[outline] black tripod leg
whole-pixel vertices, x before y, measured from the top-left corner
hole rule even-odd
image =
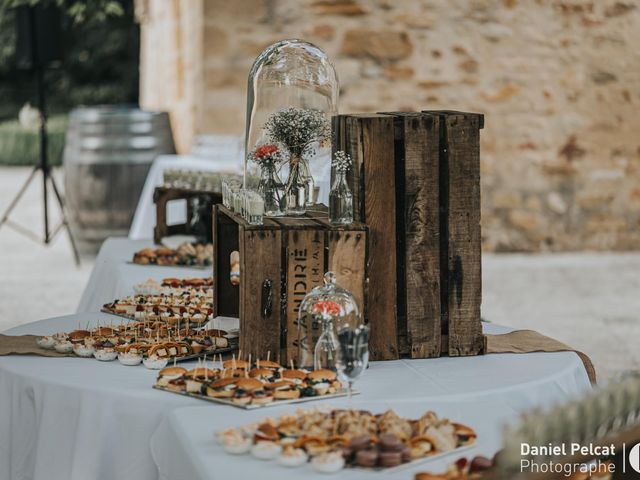
[[[21,188],[8,207],[5,211],[0,222],[0,227],[5,224],[8,220],[11,213],[18,203],[21,198],[24,194],[31,181],[32,181],[36,173],[39,169],[39,166],[34,167],[29,176]]]
[[[67,232],[71,245],[76,265],[80,266],[80,258],[68,221],[64,201],[58,189],[54,179],[52,175],[49,175],[49,179],[50,179],[55,196],[59,204],[61,212],[62,222]]]

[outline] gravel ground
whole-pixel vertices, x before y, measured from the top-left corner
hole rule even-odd
[[[610,379],[627,370],[640,370],[640,352],[635,341],[640,337],[640,253],[573,253],[535,255],[485,254],[483,258],[483,317],[492,322],[519,328],[535,329],[581,350],[592,358],[602,381]],[[16,325],[40,319],[74,312],[92,268],[93,259],[85,259],[79,268],[75,266],[66,234],[60,234],[49,247],[44,247],[3,226],[0,233],[0,331]],[[12,217],[25,226],[42,231],[41,181],[33,184]],[[0,216],[30,171],[25,168],[2,167],[0,171]]]

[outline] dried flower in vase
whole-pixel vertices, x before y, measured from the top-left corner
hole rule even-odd
[[[352,160],[350,156],[346,152],[342,151],[337,151],[334,155],[332,161],[332,167],[337,171],[335,172],[345,173],[351,168],[352,164]]]
[[[293,157],[298,157],[311,154],[314,142],[324,142],[330,138],[331,130],[330,124],[324,112],[320,110],[309,108],[288,107],[273,114],[267,121],[264,128],[271,139],[276,142],[281,144],[290,152]]]

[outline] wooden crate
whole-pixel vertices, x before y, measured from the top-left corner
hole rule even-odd
[[[190,228],[190,223],[195,213],[189,201],[191,199],[195,197],[200,197],[207,200],[209,204],[213,205],[222,201],[221,194],[216,192],[160,186],[155,188],[153,198],[156,208],[156,225],[154,229],[154,241],[159,244],[161,239],[166,236],[181,234],[188,235],[193,233]],[[166,210],[168,201],[186,200],[186,222],[182,224],[167,225]],[[210,227],[205,230],[210,233]],[[210,209],[205,210],[210,212]]]
[[[480,251],[479,131],[483,126],[483,115],[448,111],[426,111],[334,116],[333,150],[344,150],[352,156],[355,165],[348,179],[354,195],[356,217],[369,226],[370,269],[368,319],[371,326],[371,348],[386,359],[408,356],[414,358],[437,357],[441,355],[474,355],[484,352],[484,342],[480,319],[481,286]]]
[[[239,215],[220,205],[215,205],[213,216],[214,246],[214,308],[216,316],[236,317],[240,318],[240,348],[245,356],[251,353],[254,358],[266,358],[268,353],[282,362],[296,361],[298,352],[297,317],[300,305],[306,293],[323,282],[323,276],[326,271],[335,271],[338,285],[351,291],[360,307],[366,306],[367,258],[367,228],[359,222],[346,226],[334,226],[329,223],[326,207],[319,206],[301,218],[264,218],[264,225],[251,225]],[[233,251],[238,251],[240,259],[240,285],[235,287],[230,281],[230,258]],[[320,332],[316,329],[310,333],[311,339],[307,342],[312,349]]]

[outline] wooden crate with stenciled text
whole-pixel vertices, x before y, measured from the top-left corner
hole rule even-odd
[[[221,205],[215,205],[213,217],[214,255],[214,310],[216,316],[236,317],[240,319],[240,348],[245,359],[250,353],[253,358],[266,358],[268,354],[282,363],[296,362],[300,344],[313,346],[320,333],[320,325],[303,328],[301,334],[307,341],[299,342],[298,311],[306,293],[323,282],[323,276],[326,271],[335,271],[339,285],[352,292],[360,309],[366,307],[367,261],[367,227],[358,222],[345,226],[334,226],[329,222],[326,207],[318,205],[301,217],[264,218],[264,225],[251,225],[244,218]],[[229,281],[232,268],[230,259],[234,251],[239,258],[239,284],[234,285]]]

